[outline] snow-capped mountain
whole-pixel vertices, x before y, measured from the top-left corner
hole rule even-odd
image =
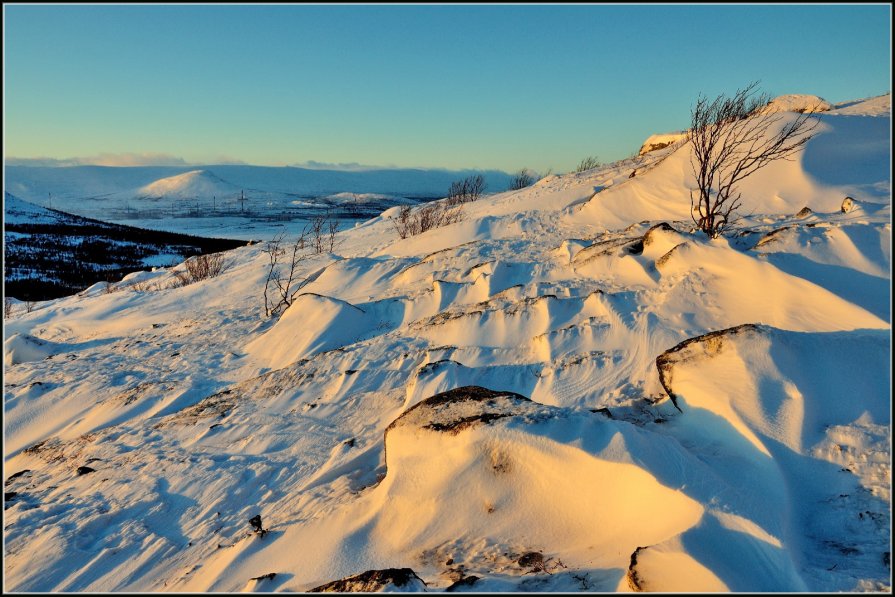
[[[151,199],[163,199],[170,200],[204,198],[210,196],[229,196],[241,192],[239,187],[226,181],[206,170],[194,170],[188,172],[160,179],[133,191],[125,193],[132,197]]]
[[[743,217],[727,235],[713,240],[692,229],[690,144],[676,143],[589,171],[545,178],[530,187],[462,204],[460,221],[403,238],[396,231],[401,205],[337,236],[333,251],[309,252],[297,263],[300,286],[282,315],[265,317],[264,289],[270,273],[270,248],[261,243],[232,250],[221,275],[171,289],[185,265],[127,276],[114,287],[12,311],[4,330],[5,589],[16,591],[302,591],[319,590],[532,591],[889,591],[891,511],[891,207],[889,95],[818,112],[817,134],[792,161],[776,162],[742,182]],[[781,125],[800,115],[783,111]]]

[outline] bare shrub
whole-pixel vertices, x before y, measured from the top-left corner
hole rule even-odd
[[[157,290],[159,290],[159,285],[150,281],[144,281],[140,282],[135,282],[128,286],[129,289],[134,292],[147,292]]]
[[[313,254],[322,252],[317,250],[319,237],[314,237],[314,222],[306,226],[291,245],[288,250],[282,246],[285,238],[285,231],[266,243],[263,251],[268,257],[268,271],[263,292],[265,315],[269,317],[280,313],[291,305],[297,292],[309,282],[308,277],[302,278],[298,276],[298,267],[301,262],[307,259]],[[286,256],[287,252],[291,255],[288,266],[280,261]]]
[[[741,195],[736,188],[738,183],[758,170],[775,161],[789,158],[813,136],[812,130],[820,123],[807,110],[791,122],[774,131],[776,124],[784,117],[784,113],[765,110],[771,99],[765,94],[755,95],[758,83],[752,82],[729,98],[722,94],[711,101],[700,95],[691,112],[691,126],[688,139],[693,145],[691,164],[697,187],[696,195],[691,191],[691,217],[698,228],[711,238],[717,238],[734,219],[736,210],[741,206]]]
[[[116,289],[114,280],[114,276],[112,272],[106,272],[105,286],[103,288],[104,294],[109,294],[115,291]]]
[[[578,165],[575,170],[576,173],[580,173],[589,170],[602,166],[602,163],[598,160],[597,156],[590,156],[583,159]]]
[[[336,245],[336,234],[338,231],[338,221],[330,216],[328,212],[324,215],[319,215],[311,219],[308,226],[302,231],[301,235],[312,249],[315,254],[320,254],[326,252],[334,252]]]
[[[535,181],[535,177],[533,173],[526,168],[523,168],[516,173],[511,181],[509,190],[519,190],[531,186]]]
[[[6,296],[4,299],[4,319],[11,317],[13,308],[13,302],[11,297]]]
[[[409,206],[402,207],[397,219],[392,219],[393,223],[400,238],[402,239],[425,232],[431,229],[444,226],[461,221],[463,217],[462,206],[452,206],[446,201],[434,202],[416,209]]]
[[[461,181],[456,181],[451,184],[447,197],[447,205],[452,206],[459,205],[465,203],[478,200],[486,188],[486,184],[483,175],[476,175],[465,178]]]
[[[226,265],[223,253],[212,253],[208,254],[204,254],[189,258],[184,264],[185,270],[174,270],[174,274],[176,282],[175,286],[185,286],[206,279],[216,277],[222,273],[225,269]]]

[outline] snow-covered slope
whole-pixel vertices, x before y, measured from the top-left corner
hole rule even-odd
[[[128,277],[109,293],[98,290],[11,314],[5,328],[5,587],[19,591],[297,591],[345,589],[455,591],[847,591],[889,589],[891,460],[890,369],[891,196],[888,170],[890,118],[870,99],[866,113],[819,113],[822,131],[795,160],[763,169],[743,184],[744,218],[728,237],[711,240],[690,230],[688,145],[674,145],[583,173],[549,177],[522,191],[502,193],[463,205],[462,221],[400,240],[395,230],[399,207],[339,235],[336,249],[300,260],[298,276],[306,281],[281,318],[264,318],[263,295],[268,259],[261,244],[232,250],[222,275],[175,289],[166,287],[174,272],[162,269]]]

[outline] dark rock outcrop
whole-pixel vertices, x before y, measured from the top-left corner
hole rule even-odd
[[[645,590],[643,580],[640,576],[637,569],[637,562],[639,553],[648,548],[644,547],[637,547],[631,555],[628,569],[626,575],[627,582],[632,591],[637,592],[641,592]]]
[[[377,592],[392,587],[400,588],[405,591],[411,590],[424,591],[427,584],[419,578],[411,568],[389,568],[381,570],[369,570],[360,574],[327,583],[309,590],[308,592]]]
[[[477,386],[465,386],[432,396],[411,407],[388,426],[386,430],[386,438],[390,430],[406,425],[438,431],[456,434],[463,430],[478,424],[488,424],[495,420],[519,414],[526,414],[535,404],[525,396],[511,392],[500,392]]]
[[[462,578],[458,580],[446,588],[444,592],[453,592],[467,588],[473,586],[480,578],[474,575],[470,575]]]

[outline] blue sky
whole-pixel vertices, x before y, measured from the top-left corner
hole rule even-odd
[[[835,103],[891,91],[891,8],[887,5],[571,5],[411,6],[205,5],[36,6],[4,4],[4,157],[102,158],[110,164],[115,160],[208,163],[236,161],[262,165],[300,164],[308,161],[414,167],[570,170],[586,155],[610,161],[631,155],[649,134],[687,128],[691,106],[699,92],[709,96],[732,92],[755,79],[770,94],[812,93]]]

